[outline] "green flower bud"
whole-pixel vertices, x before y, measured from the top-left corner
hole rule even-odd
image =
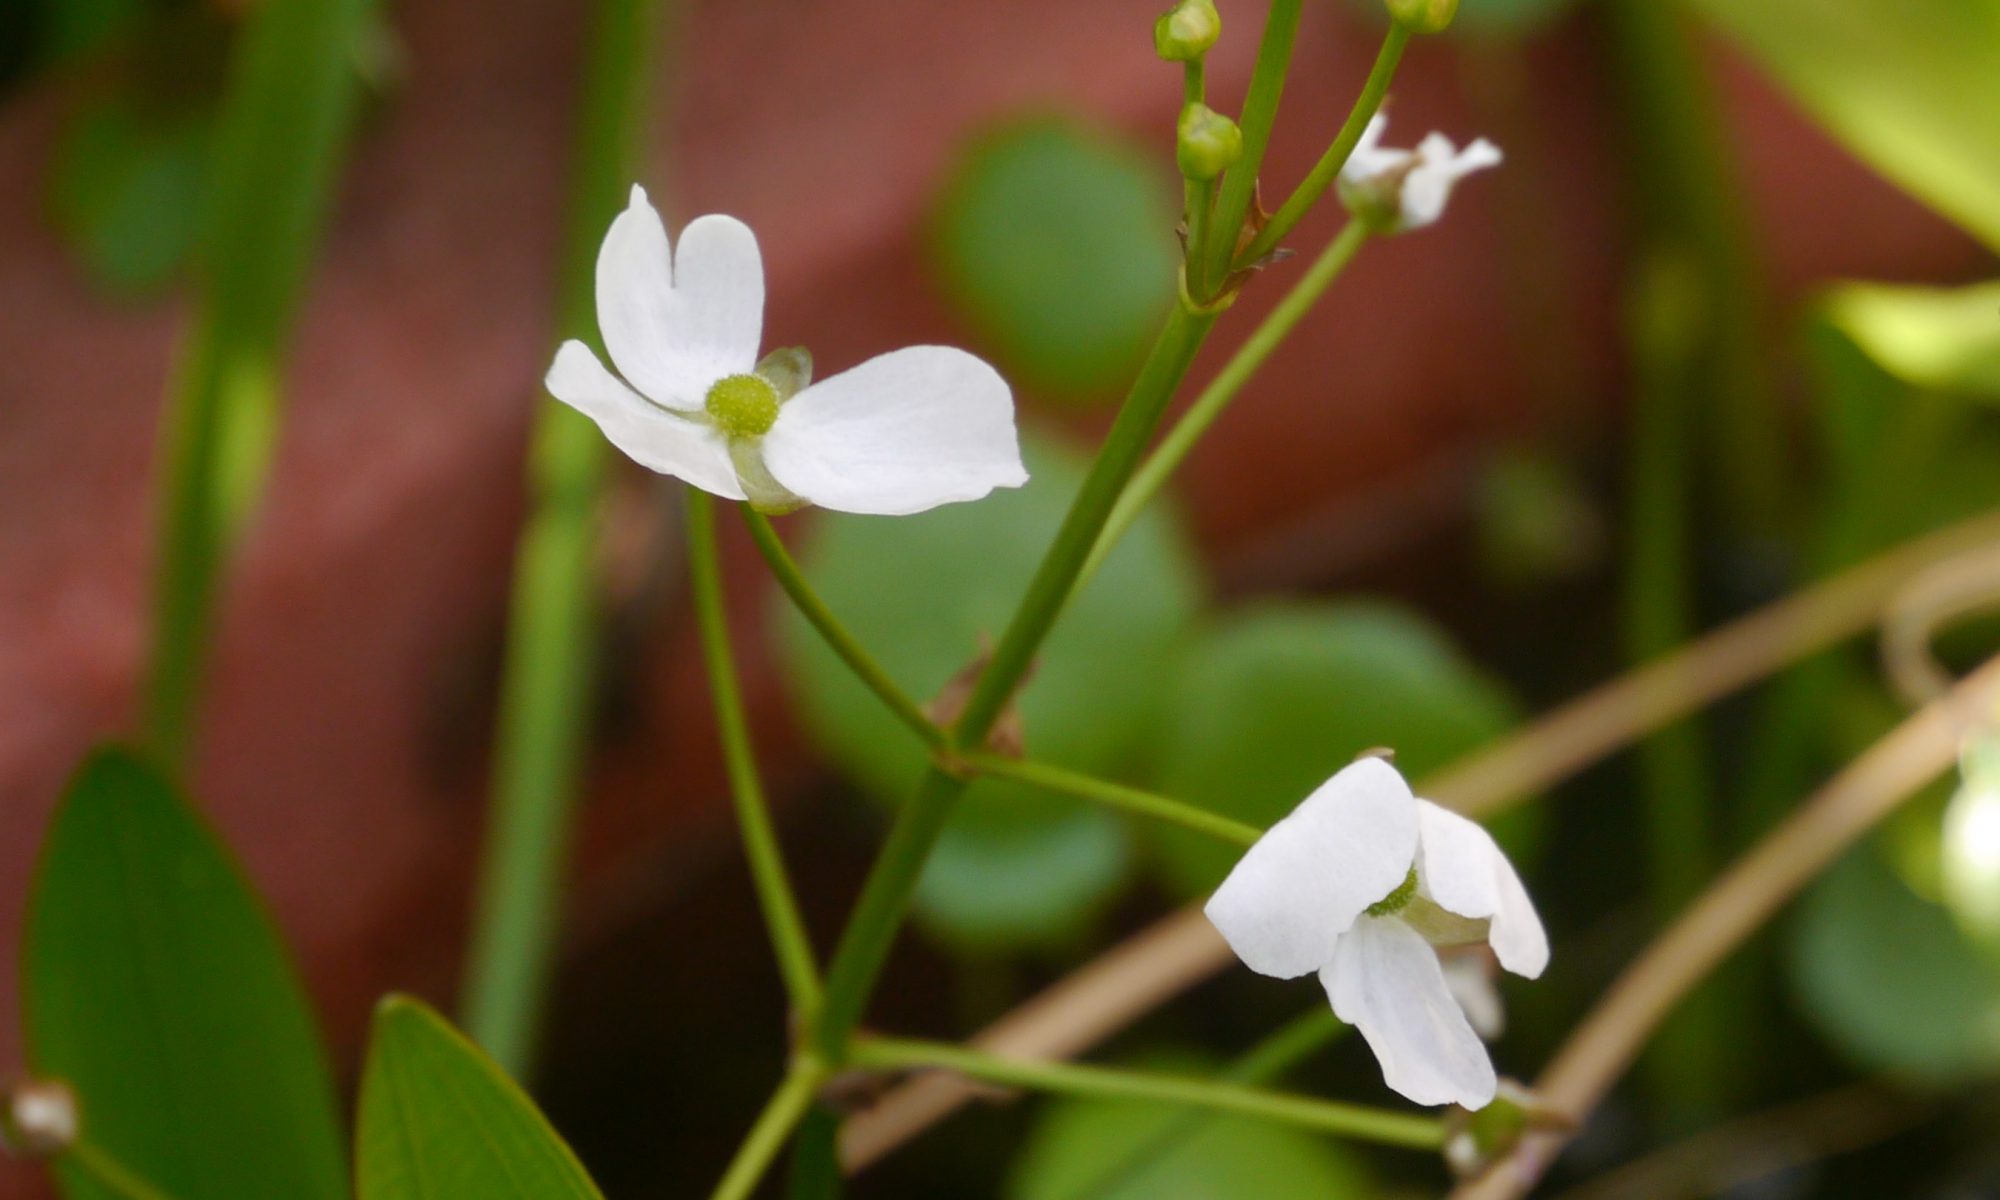
[[[1156,50],[1160,57],[1169,61],[1193,61],[1201,58],[1218,40],[1221,28],[1219,15],[1212,0],[1182,0],[1175,8],[1160,17],[1155,24],[1154,37]]]
[[[1239,160],[1243,148],[1241,131],[1234,121],[1202,104],[1189,104],[1183,111],[1179,122],[1177,156],[1181,173],[1190,180],[1211,181]]]
[[[1393,20],[1414,34],[1434,34],[1443,31],[1453,22],[1458,6],[1458,0],[1385,0],[1386,6]]]

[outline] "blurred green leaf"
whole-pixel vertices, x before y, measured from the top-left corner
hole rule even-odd
[[[139,113],[125,97],[109,97],[79,112],[65,133],[51,179],[52,206],[56,220],[95,279],[116,293],[139,296],[167,285],[186,261],[196,240],[211,131],[210,117],[199,112]]]
[[[1185,1108],[1135,1101],[1065,1100],[1049,1102],[1042,1110],[1007,1182],[1005,1200],[1328,1200],[1357,1200],[1378,1195],[1363,1168],[1331,1141],[1280,1126],[1236,1116],[1212,1115],[1190,1128],[1184,1126]],[[1180,1127],[1187,1131],[1168,1139]]]
[[[167,6],[150,0],[27,0],[10,0],[25,9],[34,8],[39,18],[37,58],[42,64],[53,64],[97,50],[114,39],[129,32],[146,17]]]
[[[920,699],[934,696],[1000,634],[1085,472],[1072,454],[1031,438],[1024,447],[1033,478],[1025,488],[897,520],[820,513],[801,553],[802,567],[831,607],[907,692]],[[1161,509],[1141,519],[1070,606],[1040,656],[1020,704],[1030,754],[1082,770],[1110,775],[1131,762],[1155,727],[1159,698],[1173,676],[1178,651],[1199,603],[1200,587],[1190,551]],[[982,781],[969,788],[919,889],[920,914],[938,931],[976,944],[1039,943],[1060,934],[1117,887],[1127,859],[1123,826],[1104,814],[1018,786]],[[902,802],[927,762],[922,746],[865,690],[788,605],[779,614],[778,642],[805,725],[828,756],[868,794],[887,805]]]
[[[24,1013],[30,1066],[38,1076],[65,1079],[77,1089],[90,1138],[170,1195],[228,1200],[334,1200],[347,1194],[345,1148],[334,1091],[311,1013],[273,925],[227,852],[158,771],[129,752],[113,749],[96,752],[82,764],[52,822],[30,900],[24,944]],[[111,1194],[67,1169],[61,1179],[71,1200]]]
[[[573,1153],[521,1089],[480,1050],[427,1006],[408,997],[389,996],[377,1010],[362,1087],[356,1153],[358,1198],[372,1200],[602,1200],[599,1191]]]
[[[1982,0],[1688,0],[1694,8],[1748,51],[1827,129],[1886,176],[1993,246],[2000,249],[2000,98],[2000,2]]]
[[[1159,774],[1163,793],[1263,827],[1274,823],[1359,752],[1381,745],[1395,749],[1397,766],[1413,780],[1503,732],[1513,719],[1512,706],[1498,686],[1461,658],[1441,633],[1419,617],[1383,604],[1349,603],[1263,607],[1227,619],[1189,656],[1173,695]],[[1168,880],[1190,895],[1214,888],[1241,852],[1178,828],[1153,829]]]
[[[2000,282],[1950,289],[1850,283],[1834,290],[1825,302],[1828,319],[1886,372],[1908,384],[1924,389],[2000,396]]]
[[[1884,864],[1872,846],[1862,846],[1828,872],[1806,896],[1791,932],[1790,965],[1794,987],[1804,1010],[1833,1043],[1864,1068],[1924,1082],[1942,1084],[1990,1076],[2000,1067],[2000,971],[1961,933],[1945,910],[1914,895]]]
[[[933,224],[933,258],[945,284],[1009,372],[1035,388],[1070,398],[1108,397],[1136,368],[1176,291],[1177,189],[1148,155],[1070,119],[1041,117],[1008,125],[971,144],[941,199]]]
[[[1577,6],[1579,0],[1460,0],[1458,12],[1449,33],[1476,36],[1532,34],[1546,27]]]

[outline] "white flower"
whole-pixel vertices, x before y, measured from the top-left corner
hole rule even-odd
[[[1244,964],[1263,974],[1290,979],[1317,970],[1337,1016],[1358,1028],[1379,1060],[1389,1087],[1416,1102],[1480,1108],[1492,1100],[1497,1080],[1487,1052],[1450,991],[1434,945],[1488,944],[1503,968],[1533,978],[1544,970],[1550,953],[1545,933],[1518,876],[1489,835],[1476,823],[1415,796],[1395,768],[1379,758],[1363,758],[1337,773],[1252,846],[1207,904],[1206,913]]]
[[[1380,147],[1379,141],[1388,121],[1379,113],[1370,122],[1340,172],[1341,197],[1358,216],[1390,233],[1420,228],[1438,220],[1457,181],[1474,172],[1498,165],[1503,159],[1498,148],[1482,137],[1458,151],[1449,138],[1433,131],[1412,150]]]
[[[676,254],[642,188],[634,186],[628,206],[606,234],[596,265],[596,302],[603,341],[624,381],[611,374],[581,341],[561,346],[544,382],[554,396],[591,417],[614,445],[641,464],[721,496],[778,512],[808,503],[856,513],[906,514],[1024,484],[1009,387],[989,365],[960,349],[921,345],[885,354],[816,384],[809,384],[812,360],[802,350],[780,350],[759,361],[765,288],[758,245],[749,227],[727,215],[702,216],[684,228]]]

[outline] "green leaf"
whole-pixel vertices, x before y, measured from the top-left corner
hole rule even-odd
[[[1141,360],[1176,290],[1175,186],[1145,153],[1070,119],[1040,118],[1006,125],[970,145],[941,199],[933,224],[934,261],[944,283],[1009,372],[1034,388],[1068,397],[1105,397],[1125,382]]]
[[[1906,383],[1922,389],[2000,396],[2000,281],[1956,289],[1946,289],[1853,283],[1833,290],[1825,302],[1827,318],[1882,369]]]
[[[568,1146],[549,1125],[525,1093],[480,1050],[423,1003],[407,997],[390,996],[377,1009],[362,1088],[356,1156],[359,1200],[601,1200],[600,1192]]]
[[[1693,7],[1747,50],[1829,131],[1884,175],[1994,247],[2000,248],[2000,85],[2000,2],[1983,0],[1689,0]]]
[[[1383,604],[1347,603],[1264,607],[1239,614],[1220,626],[1189,658],[1174,694],[1160,770],[1160,791],[1261,827],[1273,824],[1358,753],[1380,745],[1395,749],[1397,766],[1414,779],[1489,740],[1511,724],[1512,707],[1500,689],[1461,658],[1439,631],[1418,617]],[[1189,895],[1214,888],[1239,856],[1241,851],[1174,827],[1153,830],[1168,880]]]
[[[895,520],[820,513],[801,554],[802,567],[832,609],[908,693],[921,699],[936,695],[1001,633],[1085,470],[1073,455],[1031,438],[1025,446],[1032,482],[982,501]],[[1020,702],[1028,750],[1035,756],[1094,773],[1113,773],[1137,756],[1156,724],[1157,700],[1173,677],[1178,652],[1199,603],[1199,585],[1189,549],[1167,518],[1158,511],[1141,519],[1070,606],[1040,656]],[[1123,826],[1106,815],[1014,785],[981,781],[968,790],[918,891],[919,913],[934,930],[976,945],[1041,944],[1063,934],[1118,886],[1129,858]],[[850,673],[788,605],[779,610],[778,644],[805,725],[822,751],[869,795],[891,806],[906,798],[927,761],[922,747]]]
[[[51,178],[51,204],[58,223],[96,280],[115,293],[134,296],[154,292],[171,281],[195,245],[212,125],[206,113],[141,113],[122,97],[111,97],[79,112],[64,134]]]
[[[224,1200],[334,1200],[348,1194],[344,1144],[334,1091],[311,1013],[274,926],[225,848],[156,769],[129,752],[109,748],[90,755],[74,778],[48,832],[26,919],[24,1011],[30,1067],[38,1076],[65,1079],[79,1091],[88,1135],[123,1163],[170,1195]],[[61,1177],[70,1200],[110,1195],[67,1169]]]
[[[1915,895],[1891,872],[1871,846],[1851,852],[1807,894],[1792,930],[1789,963],[1795,991],[1804,1010],[1835,1045],[1865,1068],[1928,1083],[1943,1084],[1993,1076],[2000,1067],[2000,971],[1961,933],[1946,910]]]
[[[1284,1127],[1233,1115],[1208,1115],[1190,1127],[1185,1108],[1140,1101],[1060,1100],[1044,1106],[1003,1192],[1007,1200],[1242,1200],[1361,1200],[1378,1194],[1362,1167],[1330,1141]]]

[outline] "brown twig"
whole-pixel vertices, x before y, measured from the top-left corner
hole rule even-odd
[[[1470,756],[1419,785],[1425,795],[1474,816],[1490,815],[1591,765],[1663,724],[1676,720],[1803,657],[1858,633],[1879,620],[1885,608],[1911,577],[1954,555],[2000,539],[2000,514],[1985,514],[1904,545],[1732,623],[1651,664],[1594,689],[1520,732]],[[1228,950],[1195,905],[1177,911],[1092,961],[971,1039],[977,1050],[1033,1058],[1062,1058],[1080,1053],[1217,972],[1231,961]],[[862,1169],[974,1098],[971,1087],[942,1077],[906,1084],[848,1121],[841,1134],[842,1162],[850,1172]]]
[[[1954,763],[1967,725],[1989,713],[1994,689],[2000,685],[2000,657],[1982,666],[1945,696],[1912,715],[1834,777],[1732,867],[1630,966],[1554,1057],[1534,1089],[1542,1105],[1578,1127],[1616,1081],[1674,1005],[1833,860],[1916,791]],[[1526,1194],[1566,1143],[1571,1130],[1539,1129],[1524,1136],[1513,1152],[1452,1193],[1451,1200],[1513,1200]]]

